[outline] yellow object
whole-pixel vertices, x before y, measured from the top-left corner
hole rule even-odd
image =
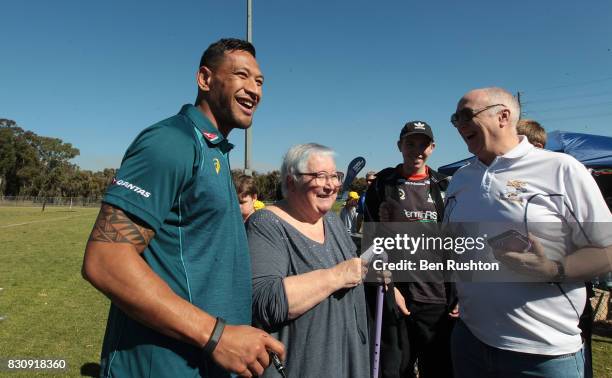
[[[359,199],[359,195],[358,193],[354,191],[350,191],[348,195],[348,198],[351,199]]]
[[[261,201],[257,200],[255,200],[253,206],[255,210],[259,210],[265,208],[265,204]]]

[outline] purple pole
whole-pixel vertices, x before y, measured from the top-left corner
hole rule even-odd
[[[384,290],[382,283],[377,292],[376,310],[375,327],[375,332],[374,349],[372,359],[372,378],[378,378],[379,374],[380,352],[381,335],[382,321],[383,310]]]

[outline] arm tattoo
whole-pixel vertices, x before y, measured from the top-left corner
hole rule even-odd
[[[126,243],[133,244],[140,254],[144,249],[149,243],[155,234],[153,230],[138,224],[129,218],[123,211],[108,204],[102,204],[101,209],[90,236],[89,241],[113,243]]]

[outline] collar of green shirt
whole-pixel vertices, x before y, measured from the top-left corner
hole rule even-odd
[[[210,144],[217,145],[223,150],[230,150],[235,146],[228,142],[218,130],[218,129],[214,127],[208,118],[192,104],[185,104],[178,113],[187,116]]]

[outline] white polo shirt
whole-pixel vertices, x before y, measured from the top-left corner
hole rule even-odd
[[[612,217],[597,185],[585,167],[571,156],[532,147],[524,136],[520,136],[519,145],[487,166],[475,157],[455,173],[447,190],[445,222],[479,222],[485,227],[497,222],[528,223],[532,233],[539,239],[550,259],[561,260],[567,250],[574,250],[585,245],[608,246],[612,244],[612,232],[606,231],[597,235],[588,235],[588,242],[579,226],[591,222],[612,222]],[[586,299],[586,291],[583,284],[562,284],[567,299],[556,285],[545,283],[458,283],[457,286],[462,320],[479,340],[493,347],[520,352],[548,355],[560,355],[575,352],[581,348],[581,343],[578,314],[582,314]],[[538,233],[537,225],[531,222],[546,222],[544,230]],[[559,225],[553,232],[550,224]]]

